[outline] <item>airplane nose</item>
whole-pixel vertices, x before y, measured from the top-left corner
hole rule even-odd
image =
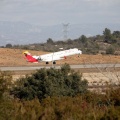
[[[81,53],[82,55],[82,51],[80,51]]]
[[[82,52],[83,51],[79,50],[79,54],[82,54]]]

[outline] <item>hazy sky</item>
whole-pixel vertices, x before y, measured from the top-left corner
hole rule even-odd
[[[0,21],[21,21],[34,24],[45,25],[54,25],[64,23],[76,24],[83,23],[120,23],[120,0],[0,0]]]

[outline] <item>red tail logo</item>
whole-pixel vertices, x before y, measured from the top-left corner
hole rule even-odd
[[[39,61],[32,56],[31,55],[27,50],[25,53],[24,51],[24,54],[28,62],[37,62]]]

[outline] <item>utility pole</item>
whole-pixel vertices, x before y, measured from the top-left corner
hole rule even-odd
[[[67,40],[68,38],[68,29],[69,23],[66,23],[68,24],[63,23],[63,29],[64,37],[63,35],[64,40]]]

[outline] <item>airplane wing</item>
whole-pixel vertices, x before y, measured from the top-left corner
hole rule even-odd
[[[54,58],[50,57],[48,58],[44,58],[40,60],[43,61],[48,62],[55,61],[65,59],[65,57],[52,57]]]

